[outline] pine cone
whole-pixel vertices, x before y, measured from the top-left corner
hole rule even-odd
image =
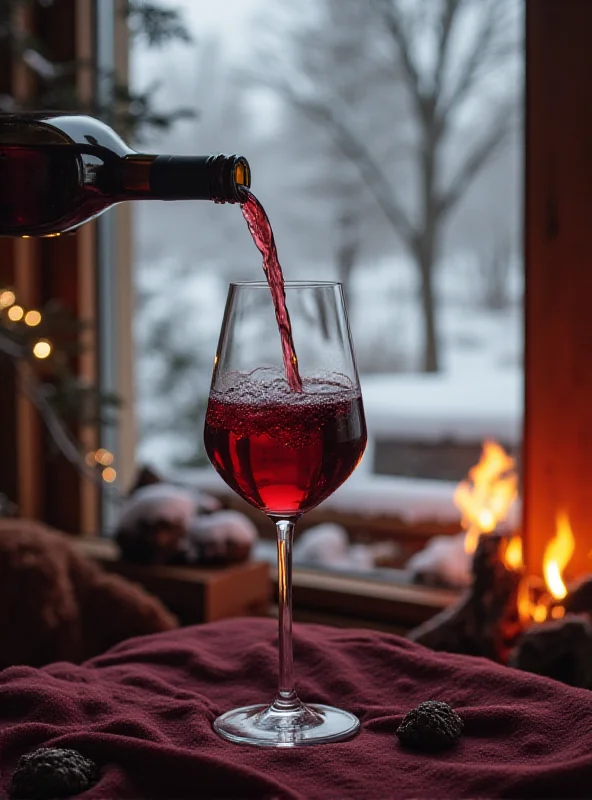
[[[438,701],[429,700],[421,703],[417,707],[406,714],[396,733],[402,745],[415,749],[432,750],[453,746],[459,739],[463,728],[463,722],[459,715],[446,703]]]
[[[69,797],[85,791],[96,781],[98,774],[97,766],[75,750],[58,748],[41,748],[20,758],[16,769],[13,773],[9,796],[15,800],[46,800]]]

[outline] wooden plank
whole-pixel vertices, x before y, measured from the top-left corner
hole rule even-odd
[[[6,495],[10,501],[18,504],[19,496],[17,434],[15,421],[16,417],[16,373],[12,361],[7,357],[0,355],[0,493]],[[14,241],[7,238],[0,238],[0,292],[5,288],[14,288]],[[0,71],[0,92],[3,87],[3,77]]]
[[[293,571],[293,598],[294,608],[299,611],[305,610],[325,613],[341,618],[348,618],[361,624],[368,620],[408,629],[425,621],[458,599],[458,593],[453,591],[424,587],[402,582],[391,583],[298,568]],[[277,581],[277,575],[272,571],[272,580]]]
[[[82,479],[77,469],[51,446],[48,441],[45,451],[45,499],[43,521],[65,532],[76,534],[80,532],[82,514],[81,491]],[[76,236],[65,235],[55,238],[47,238],[40,241],[42,268],[43,295],[45,300],[54,299],[75,318],[79,318],[79,306],[78,242]],[[77,366],[77,359],[73,356],[70,360],[70,368],[74,370]]]
[[[88,325],[83,338],[83,350],[78,357],[78,374],[90,384],[96,384],[98,371],[97,352],[96,229],[94,221],[82,227],[76,232],[78,279],[78,296],[77,301],[79,318]],[[78,95],[82,102],[90,105],[94,89],[92,71],[88,65],[92,64],[94,53],[94,9],[92,0],[78,0],[75,7],[75,35],[76,57],[79,64],[76,77],[76,83]],[[98,486],[83,478],[80,481],[80,512],[79,531],[82,535],[97,534],[99,530],[100,510],[100,491]],[[100,446],[98,431],[94,428],[87,426],[80,430],[79,435],[81,445],[86,452],[95,451]]]
[[[84,332],[83,351],[69,362],[71,369],[91,383],[96,381],[97,368],[95,324],[96,319],[95,256],[95,233],[92,225],[87,225],[77,233],[41,240],[41,280],[44,300],[57,300],[74,318],[91,326]],[[60,455],[46,461],[45,470],[46,498],[43,513],[43,520],[61,530],[75,534],[97,532],[99,528],[98,489],[78,472],[76,468]],[[70,63],[77,61],[91,63],[94,51],[93,0],[59,0],[52,4],[38,9],[38,35],[42,38],[55,61]],[[90,102],[93,90],[92,71],[87,67],[81,67],[73,80],[82,102]],[[95,431],[78,428],[75,432],[84,450],[93,450],[98,444]]]
[[[18,481],[18,503],[20,516],[38,519],[42,513],[44,488],[43,483],[43,460],[39,454],[43,453],[44,433],[42,422],[36,409],[32,403],[17,386],[16,405],[16,424],[17,448],[19,456]],[[15,285],[18,301],[27,309],[39,307],[38,274],[38,242],[34,240],[16,239],[13,243],[15,270]],[[19,381],[31,379],[33,369],[27,364],[20,364],[17,371]]]
[[[32,518],[38,518],[42,507],[43,485],[42,479],[43,461],[40,457],[43,447],[44,435],[40,418],[35,408],[19,388],[20,382],[31,378],[31,368],[25,364],[19,364],[16,369],[16,380],[10,388],[14,393],[14,425],[15,449],[18,454],[18,464],[12,465],[16,475],[16,497],[20,515]],[[11,244],[14,275],[13,286],[19,303],[27,309],[39,305],[38,279],[38,245],[34,240],[14,239]],[[35,73],[19,60],[14,60],[11,76],[11,92],[17,104],[25,104],[38,88]],[[34,30],[34,13],[32,8],[27,6],[16,6],[14,14],[14,26],[25,37]]]
[[[135,413],[135,360],[132,324],[135,307],[135,292],[133,270],[133,206],[129,203],[122,203],[110,211],[115,220],[116,250],[117,266],[115,279],[117,299],[116,312],[117,347],[117,391],[122,404],[118,412],[117,449],[117,473],[119,486],[125,491],[131,486],[136,476],[136,449],[137,437]],[[114,52],[115,72],[120,83],[125,84],[129,78],[129,31],[125,10],[127,5],[125,0],[115,0]],[[128,131],[118,130],[124,139],[128,139]]]
[[[96,322],[96,228],[93,222],[80,229],[76,235],[77,247],[78,281],[78,317],[88,326],[82,338],[82,351],[78,357],[78,375],[90,384],[96,384],[97,379]],[[98,533],[100,515],[99,500],[100,490],[98,486],[89,480],[79,477],[80,487],[80,518],[78,531],[83,535]],[[96,450],[100,445],[97,428],[86,425],[79,430],[79,437],[82,448],[87,452]]]
[[[10,360],[0,354],[0,493],[4,494],[13,502],[18,503],[18,470],[15,420],[16,416],[16,388],[15,371]],[[5,288],[14,288],[14,240],[7,238],[0,238],[0,291]],[[14,79],[10,47],[1,47],[0,52],[0,93],[11,93]]]
[[[527,562],[531,572],[540,573],[544,546],[555,533],[555,516],[560,509],[568,512],[576,539],[576,549],[568,571],[573,574],[591,571],[592,516],[592,105],[589,101],[589,89],[592,76],[592,48],[589,41],[592,28],[592,1],[576,0],[527,0],[526,183],[525,247],[526,253],[526,404],[524,450],[524,526]]]
[[[106,568],[132,581],[140,584],[148,591],[161,599],[170,610],[185,624],[194,624],[213,621],[235,616],[248,616],[267,613],[269,593],[269,565],[258,562],[247,562],[243,564],[221,568],[162,567],[133,565],[118,560],[105,563]]]
[[[132,321],[134,317],[135,301],[133,274],[133,224],[131,204],[125,203],[108,212],[115,215],[117,243],[117,324],[118,337],[117,344],[117,388],[121,406],[118,411],[117,467],[118,483],[124,493],[132,485],[136,477],[136,445],[137,439],[135,409],[135,360]]]
[[[185,625],[212,621],[235,616],[266,615],[269,607],[270,587],[269,565],[261,562],[250,562],[218,568],[151,566],[135,565],[119,561],[119,549],[111,540],[91,537],[77,539],[76,546],[84,555],[97,561],[105,568],[142,585],[148,591],[160,598],[171,611],[177,615]]]

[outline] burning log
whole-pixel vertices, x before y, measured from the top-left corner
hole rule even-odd
[[[592,625],[587,618],[570,615],[560,620],[532,625],[521,637],[509,656],[508,665],[519,669],[555,679],[575,687],[592,689]]]
[[[418,643],[436,650],[486,657],[505,664],[510,651],[522,629],[519,619],[517,599],[521,573],[505,566],[503,556],[508,549],[508,537],[493,533],[479,539],[473,562],[473,582],[471,587],[456,604],[410,632],[409,638]]]
[[[567,595],[562,603],[566,613],[585,613],[592,614],[592,576],[588,575],[576,582],[569,585]]]

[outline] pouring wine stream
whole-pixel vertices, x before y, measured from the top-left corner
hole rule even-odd
[[[298,361],[294,345],[290,318],[286,303],[284,280],[271,225],[264,209],[253,193],[246,189],[242,190],[246,198],[241,204],[242,213],[255,244],[263,258],[263,267],[269,285],[273,300],[278,328],[280,334],[286,378],[292,391],[302,392],[302,384],[298,367]]]

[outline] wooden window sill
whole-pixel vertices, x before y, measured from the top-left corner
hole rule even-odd
[[[266,563],[254,562],[219,569],[182,567],[140,566],[120,562],[116,544],[108,539],[82,538],[74,541],[79,550],[105,567],[139,583],[159,598],[186,623],[204,622],[231,616],[269,613],[269,597],[277,593],[277,572]],[[298,568],[293,570],[293,594],[294,616],[296,620],[348,627],[370,627],[401,633],[425,621],[455,601],[459,595],[453,591],[413,585],[401,570],[399,582],[388,582],[318,570]]]

